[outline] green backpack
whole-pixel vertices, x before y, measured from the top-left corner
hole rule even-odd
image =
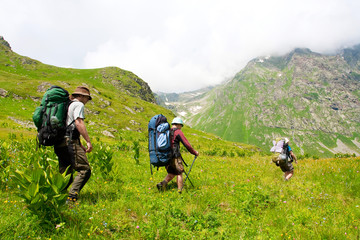
[[[34,123],[37,128],[38,132],[37,138],[39,142],[39,145],[50,146],[56,145],[62,141],[65,135],[67,127],[66,124],[67,111],[70,103],[69,94],[66,90],[60,87],[56,86],[51,86],[45,93],[42,99],[40,106],[36,108],[33,115],[33,119]]]

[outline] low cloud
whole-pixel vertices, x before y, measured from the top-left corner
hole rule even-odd
[[[153,91],[178,92],[193,90],[210,85],[217,84],[231,77],[243,68],[249,60],[261,55],[283,54],[297,47],[306,47],[321,53],[333,53],[340,48],[360,43],[360,15],[357,11],[360,7],[360,2],[356,0],[326,0],[313,1],[308,0],[296,1],[278,0],[232,1],[228,0],[220,1],[205,0],[193,1],[188,0],[170,1],[161,0],[150,1],[140,0],[131,2],[110,0],[100,1],[63,1],[59,2],[35,0],[30,2],[23,0],[15,0],[3,5],[0,11],[1,33],[10,43],[16,52],[56,66],[71,66],[77,68],[96,68],[108,66],[116,66],[133,72],[149,84]],[[3,22],[14,22],[7,25]]]

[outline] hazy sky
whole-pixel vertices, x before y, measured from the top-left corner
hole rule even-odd
[[[245,66],[248,61],[261,55],[283,54],[297,47],[306,47],[316,52],[325,53],[332,53],[343,47],[360,43],[360,0],[354,0],[228,0],[126,0],[0,0],[0,33],[10,44],[13,51],[51,65],[76,68],[98,68],[108,66],[115,66],[131,71],[147,82],[153,91],[174,92],[188,91],[219,83],[233,76]]]

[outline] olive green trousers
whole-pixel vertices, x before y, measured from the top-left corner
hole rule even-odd
[[[55,152],[58,157],[59,165],[59,169],[60,173],[64,173],[68,168],[67,174],[72,174],[71,179],[67,187],[69,187],[72,183],[72,186],[69,192],[69,197],[72,199],[77,199],[80,192],[89,179],[91,175],[91,169],[89,163],[87,159],[85,150],[81,146],[80,139],[72,140],[66,137],[62,143],[54,147]],[[73,172],[74,170],[78,172],[75,178],[73,178]]]

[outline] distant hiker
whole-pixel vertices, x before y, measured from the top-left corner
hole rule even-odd
[[[182,173],[184,172],[183,159],[180,152],[180,141],[184,145],[191,154],[197,156],[200,154],[194,150],[186,138],[181,130],[183,126],[183,122],[181,118],[177,117],[173,119],[171,124],[172,126],[171,131],[173,132],[171,140],[171,146],[173,150],[173,158],[169,162],[166,168],[168,174],[163,181],[157,184],[157,187],[160,191],[165,189],[168,183],[177,175],[177,186],[180,194],[183,186],[183,177]]]
[[[92,151],[93,148],[84,122],[85,117],[84,114],[84,106],[91,98],[89,88],[79,86],[70,97],[72,101],[69,106],[67,114],[66,123],[69,126],[62,142],[54,147],[55,152],[58,157],[59,165],[59,170],[63,174],[68,166],[70,167],[66,174],[72,174],[75,169],[78,173],[74,180],[71,176],[71,179],[68,186],[72,183],[72,186],[69,192],[68,201],[76,202],[80,192],[91,176],[91,171],[89,163],[85,154]],[[81,135],[86,140],[86,148],[81,144],[80,137]]]
[[[274,153],[274,155],[272,160],[278,167],[279,165],[281,169],[284,173],[284,180],[287,181],[292,177],[294,172],[294,168],[292,163],[294,160],[297,165],[297,159],[291,148],[289,144],[289,139],[287,138],[277,138],[277,139],[273,141],[273,146],[270,151]]]

